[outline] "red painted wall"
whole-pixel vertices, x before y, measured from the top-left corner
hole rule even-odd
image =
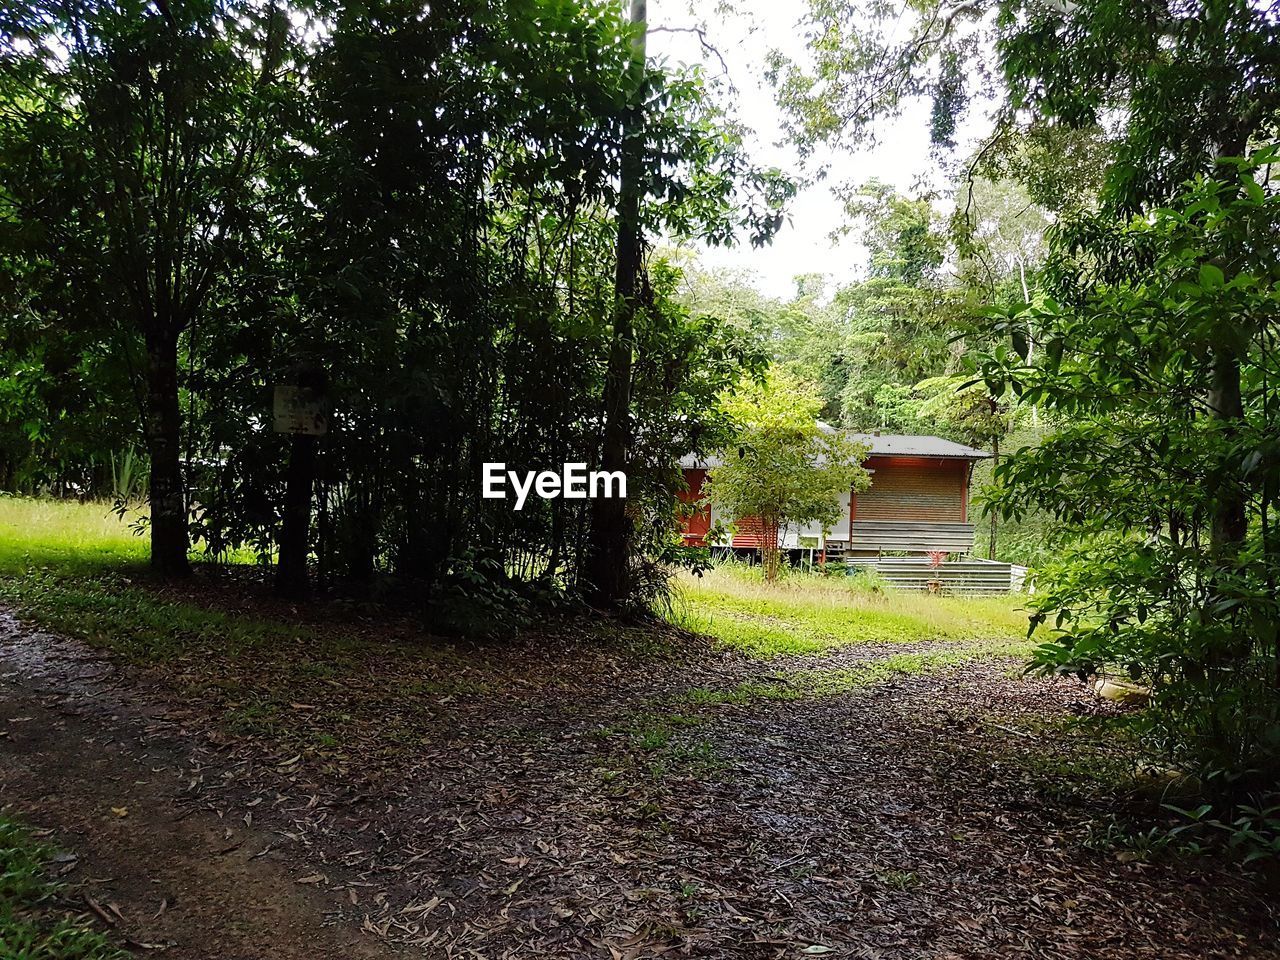
[[[706,546],[705,537],[711,526],[711,512],[708,505],[698,509],[682,522],[682,534],[685,544],[689,546]],[[700,469],[683,470],[687,490],[678,492],[678,498],[682,503],[693,504],[702,498],[702,490],[707,471]]]

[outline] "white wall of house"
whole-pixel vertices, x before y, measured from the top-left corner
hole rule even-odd
[[[845,492],[839,499],[840,505],[840,519],[826,534],[826,539],[847,541],[849,537],[849,513],[851,496],[849,492]],[[817,542],[820,547],[824,542],[820,525],[813,523],[789,531],[791,541],[783,544],[787,547],[797,547],[813,541],[809,538],[817,538]]]

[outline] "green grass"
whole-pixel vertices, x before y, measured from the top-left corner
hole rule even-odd
[[[709,777],[722,769],[723,763],[713,743],[693,735],[706,721],[701,717],[678,713],[663,714],[640,713],[620,718],[618,724],[598,729],[597,736],[608,749],[614,765],[599,768],[605,782],[613,782],[628,771],[643,771],[651,780],[661,780],[670,775]]]
[[[0,498],[0,530],[15,533],[0,542],[0,603],[11,605],[27,621],[110,652],[134,665],[156,669],[180,698],[209,706],[230,732],[274,739],[295,749],[331,749],[378,718],[386,740],[398,713],[413,714],[420,704],[485,694],[484,681],[461,675],[452,647],[431,642],[415,643],[395,633],[366,630],[358,620],[300,623],[268,613],[253,604],[229,606],[222,595],[196,582],[176,590],[154,584],[140,565],[146,557],[145,543],[101,505]],[[307,700],[314,708],[303,713],[290,705]]]
[[[877,593],[841,579],[795,573],[771,585],[763,582],[756,571],[726,567],[710,571],[700,578],[683,574],[676,584],[679,593],[674,620],[685,628],[710,635],[725,646],[759,658],[823,653],[847,645],[870,643],[908,643],[928,641],[1017,641],[1026,637],[1027,619],[1018,596],[942,597],[889,590]]]
[[[0,602],[10,603],[46,628],[73,636],[116,653],[136,664],[164,663],[214,650],[221,656],[236,657],[305,644],[310,656],[295,665],[299,673],[318,678],[337,672],[334,663],[357,646],[357,642],[334,630],[319,631],[300,625],[191,602],[165,591],[152,589],[145,579],[148,543],[104,503],[0,497]]]
[[[133,512],[123,519],[116,515],[108,503],[19,498],[0,495],[0,575],[12,576],[53,569],[65,574],[100,572],[109,568],[135,567],[145,565],[148,555],[147,541],[132,528],[143,516]]]
[[[146,567],[149,557],[149,544],[145,527],[147,514],[145,506],[132,506],[120,517],[108,502],[15,497],[0,493],[0,576],[19,576],[45,571],[64,575],[90,575],[106,571],[141,570]],[[224,562],[253,563],[257,557],[249,550],[241,550],[223,558]],[[197,544],[190,555],[194,563],[205,559]]]
[[[35,840],[26,829],[8,818],[0,817],[0,956],[8,960],[128,960],[129,954],[113,946],[101,935],[87,928],[58,908],[55,902],[60,887],[49,878],[48,862],[54,851]]]

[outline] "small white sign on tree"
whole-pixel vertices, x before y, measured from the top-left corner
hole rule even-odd
[[[328,433],[328,409],[323,396],[310,388],[280,385],[275,387],[273,407],[274,431],[282,433],[318,436]]]

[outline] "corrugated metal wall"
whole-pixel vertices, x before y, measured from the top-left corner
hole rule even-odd
[[[965,461],[918,458],[874,457],[865,464],[874,471],[870,488],[857,494],[854,521],[873,520],[909,520],[962,522],[965,518],[965,488],[968,466]]]
[[[763,539],[763,525],[759,517],[746,517],[737,521],[732,540],[732,547],[739,548],[759,549]]]

